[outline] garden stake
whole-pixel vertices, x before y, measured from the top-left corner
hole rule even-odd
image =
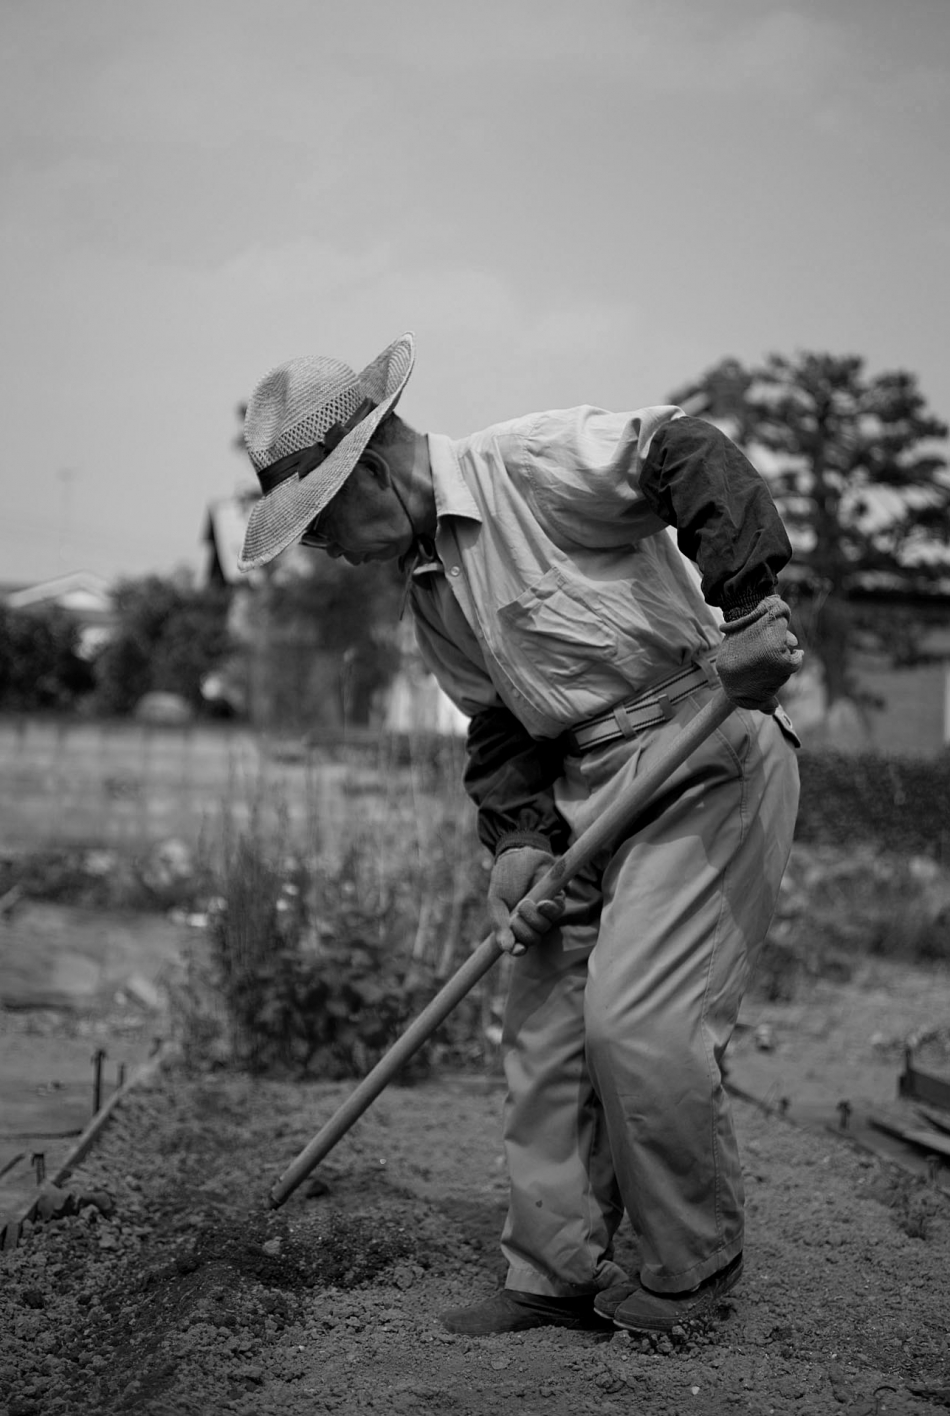
[[[501,957],[502,951],[489,934],[435,996],[280,1177],[269,1193],[271,1207],[278,1208],[345,1134],[449,1014]],[[634,822],[667,779],[727,718],[734,707],[720,686],[711,699],[685,727],[674,734],[666,748],[551,867],[525,898],[538,901],[555,896],[577,872]]]
[[[100,1111],[102,1098],[102,1079],[103,1061],[107,1055],[104,1049],[97,1049],[92,1058],[94,1069],[93,1100],[93,1117]]]

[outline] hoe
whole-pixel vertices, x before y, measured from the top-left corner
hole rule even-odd
[[[270,1191],[270,1206],[278,1208],[347,1132],[463,998],[500,958],[502,952],[489,934],[288,1167]],[[555,896],[576,873],[623,832],[629,830],[659,789],[698,747],[728,718],[733,706],[720,687],[712,698],[685,727],[677,731],[652,763],[647,765],[601,817],[555,862],[526,898],[537,901]]]

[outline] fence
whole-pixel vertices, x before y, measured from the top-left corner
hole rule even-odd
[[[333,845],[367,825],[424,831],[432,813],[420,798],[436,791],[461,798],[459,748],[450,739],[434,748],[431,741],[415,745],[407,738],[364,734],[310,745],[270,738],[241,726],[193,724],[178,728],[127,721],[90,722],[22,717],[0,717],[0,849],[9,854],[59,846],[143,848],[174,837],[193,847],[227,813],[232,821],[255,812],[280,818],[289,835],[301,843]]]

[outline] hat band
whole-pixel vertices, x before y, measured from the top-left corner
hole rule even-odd
[[[329,428],[321,441],[301,450],[290,453],[257,472],[262,493],[265,497],[279,485],[293,476],[301,480],[322,463],[339,444],[377,405],[373,400],[365,397],[345,421],[338,421]]]

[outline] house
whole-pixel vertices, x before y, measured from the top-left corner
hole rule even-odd
[[[828,747],[845,752],[873,751],[895,756],[932,757],[950,748],[950,607],[948,603],[945,624],[933,626],[921,639],[920,648],[925,657],[918,665],[898,668],[866,655],[855,657],[854,676],[862,701],[843,699],[828,709],[820,677],[808,660],[781,695],[806,748]],[[893,607],[880,600],[880,613],[887,614]]]
[[[950,578],[937,580],[929,590],[915,592],[885,576],[864,575],[852,593],[851,603],[889,629],[893,644],[910,635],[912,625],[916,651],[915,662],[898,666],[885,653],[854,650],[850,668],[857,691],[854,699],[842,699],[828,707],[820,666],[807,655],[802,670],[792,678],[781,696],[806,747],[827,747],[846,752],[872,751],[897,756],[932,757],[950,747]],[[781,575],[786,593],[808,582],[803,568],[794,561]],[[804,612],[808,594],[807,587],[798,610]]]
[[[950,583],[924,599],[898,596],[879,587],[868,587],[859,598],[883,617],[909,612],[925,626],[919,641],[920,662],[903,668],[865,656],[855,658],[855,678],[860,690],[872,702],[860,713],[866,733],[866,745],[871,749],[899,756],[930,757],[950,747]]]
[[[202,574],[204,584],[235,587],[250,586],[248,578],[238,570],[238,561],[245,533],[251,504],[242,496],[216,500],[209,504],[201,541],[208,548]]]
[[[0,603],[13,610],[39,610],[54,607],[59,608],[76,621],[80,632],[79,651],[84,657],[91,658],[109,636],[117,621],[109,583],[92,572],[78,571],[31,585],[0,588]]]

